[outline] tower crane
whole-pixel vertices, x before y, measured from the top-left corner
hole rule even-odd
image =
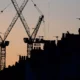
[[[40,43],[40,41],[37,41],[36,36],[40,27],[42,20],[44,23],[44,16],[40,10],[37,6],[33,1],[34,0],[31,0],[33,3],[35,7],[40,14],[40,16],[36,26],[34,29],[33,34],[32,32],[31,38],[30,36],[28,40],[28,38],[24,38],[24,42],[27,43],[27,53],[29,59],[31,55],[31,53],[30,55],[32,48],[33,50],[33,43]]]
[[[34,30],[30,38],[29,39],[25,38],[24,37],[24,42],[27,43],[27,50],[28,58],[30,58],[31,54],[30,55],[32,48],[33,50],[33,43],[40,43],[40,42],[36,40],[36,36],[40,27],[42,20],[43,22],[44,15],[41,15],[39,18],[38,22],[35,29]]]
[[[16,12],[16,14],[8,28],[4,34],[4,39],[2,39],[1,35],[0,38],[1,39],[0,46],[0,70],[3,70],[6,66],[6,46],[10,45],[9,44],[9,41],[6,41],[6,39],[8,36],[14,25],[18,19],[18,18],[22,13],[22,12],[28,1],[29,0],[24,0],[21,6],[20,5],[20,9],[19,16]],[[25,23],[26,27],[24,25],[26,32],[28,29],[28,36],[30,36],[29,31],[29,29],[27,23],[26,24],[25,20],[23,20],[22,23]]]
[[[16,1],[17,0],[11,0],[13,4],[15,9],[16,9],[18,15],[26,31],[26,32],[30,38],[30,33],[29,28],[23,15],[21,12],[19,7]]]
[[[27,34],[28,34],[28,38],[24,38],[24,42],[27,43],[27,52],[29,59],[30,57],[30,53],[33,48],[33,44],[36,38],[37,33],[40,27],[42,20],[43,22],[44,16],[40,10],[37,6],[38,5],[34,4],[33,0],[31,0],[33,3],[35,7],[41,15],[40,16],[37,24],[32,34],[30,36],[30,32],[28,26],[24,23],[26,22],[25,19],[21,13],[20,15],[20,9],[16,1],[17,0],[11,0],[14,6],[15,10],[16,10],[19,17],[20,17],[20,21],[21,20],[23,25],[25,29]],[[26,27],[27,27],[27,28],[26,29]]]

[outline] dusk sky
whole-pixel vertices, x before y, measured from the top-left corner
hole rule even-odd
[[[61,38],[62,33],[66,33],[66,31],[69,31],[71,33],[76,33],[77,35],[78,31],[78,28],[80,28],[80,21],[75,18],[80,18],[80,0],[33,0],[37,5],[43,13],[45,18],[44,21],[45,19],[45,26],[43,22],[41,25],[39,31],[37,35],[37,37],[40,36],[45,36],[45,39],[57,39],[52,37],[54,36],[60,36]],[[18,55],[23,55],[23,56],[27,54],[26,49],[27,51],[27,45],[23,42],[23,38],[26,37],[27,37],[27,35],[23,26],[19,18],[18,20],[14,26],[12,30],[7,38],[10,42],[10,44],[7,48],[7,66],[10,65],[14,64],[18,59]],[[38,18],[40,15],[33,5],[31,1],[32,0],[29,0],[29,1],[26,6],[24,10],[23,9],[23,14],[30,28],[30,29],[32,33],[32,28],[34,28],[38,20]],[[0,32],[5,33],[5,32],[9,26],[12,20],[16,13],[16,10],[15,10],[13,5],[12,4],[3,12],[5,13],[0,14]],[[4,9],[10,2],[11,4],[11,0],[0,0],[0,10]],[[24,0],[17,0],[17,1],[19,5],[20,6],[23,1]],[[0,35],[3,36],[3,34]]]

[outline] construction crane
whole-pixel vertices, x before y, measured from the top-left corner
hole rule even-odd
[[[9,44],[9,41],[6,41],[6,39],[8,36],[14,25],[18,19],[18,18],[22,13],[22,12],[28,1],[29,0],[24,0],[21,6],[20,7],[20,11],[19,16],[16,12],[16,14],[8,28],[4,34],[4,39],[2,39],[1,35],[0,38],[0,42],[1,40],[0,45],[0,70],[3,70],[6,66],[6,46],[10,45]],[[30,29],[26,29],[27,27],[24,26],[25,28],[26,32],[28,30],[28,34],[29,34],[29,30]],[[27,23],[24,22],[24,21],[23,19],[22,24],[23,22],[28,26]]]
[[[10,26],[14,26],[14,25],[18,19],[19,16],[22,23],[23,24],[25,29],[28,34],[29,37],[30,35],[30,33],[29,28],[26,22],[24,16],[23,18],[22,12],[28,1],[29,0],[24,0],[20,8],[18,6],[19,9],[19,13],[17,12],[11,23],[9,28],[7,30],[5,34],[5,38],[3,39],[7,39],[6,38],[13,27]],[[13,4],[15,4],[17,6],[19,5],[14,3],[16,3],[17,2],[13,0],[11,0]]]
[[[13,4],[15,9],[16,9],[18,16],[19,16],[22,23],[25,29],[28,36],[30,37],[30,31],[25,19],[22,13],[21,12],[19,7],[16,1],[17,0],[11,0]]]
[[[30,55],[32,48],[33,50],[33,43],[38,43],[36,39],[36,36],[40,27],[41,23],[43,20],[44,16],[42,14],[39,18],[39,20],[36,26],[36,27],[33,32],[30,38],[28,40],[30,41],[27,41],[27,38],[24,38],[24,42],[27,43],[27,50],[28,58],[30,58],[31,54]]]
[[[10,45],[9,44],[9,41],[4,41],[0,35],[0,70],[3,70],[5,68],[6,64],[6,46]]]
[[[21,22],[22,20],[22,23],[25,29],[27,34],[28,34],[28,38],[24,38],[24,42],[26,42],[27,44],[27,52],[29,59],[30,57],[30,53],[33,48],[33,44],[34,42],[38,31],[42,21],[43,21],[44,17],[44,16],[37,6],[36,7],[36,3],[35,5],[34,2],[31,0],[36,8],[41,15],[39,18],[38,22],[32,34],[30,36],[30,33],[28,25],[26,25],[26,21],[22,14],[20,14],[20,9],[16,1],[17,0],[11,0],[13,4],[16,11],[17,11],[18,17],[19,15]],[[27,41],[28,39],[28,42]]]
[[[29,59],[31,56],[31,51],[33,48],[33,43],[38,43],[42,42],[37,39],[36,40],[36,36],[40,27],[42,20],[44,23],[44,16],[40,10],[37,6],[33,1],[34,0],[31,0],[33,3],[35,7],[38,11],[40,14],[40,16],[37,24],[35,28],[34,29],[33,33],[32,34],[29,38],[24,38],[24,42],[27,43],[27,55]]]
[[[30,34],[30,30],[29,32],[28,28],[25,28],[27,26],[23,23],[24,28],[26,29],[27,29],[26,32],[27,33],[29,38],[24,38],[24,42],[28,43],[27,44],[27,52],[29,59],[30,57],[30,53],[33,48],[33,44],[35,39],[40,26],[42,21],[43,21],[44,17],[44,15],[42,13],[36,5],[35,3],[34,5],[38,11],[41,15],[39,18],[38,22],[31,36]],[[24,21],[25,20],[22,14],[20,16],[20,10],[18,5],[16,1],[17,0],[11,0],[16,10],[19,17],[20,17],[21,21]],[[33,0],[32,2],[34,3]],[[28,40],[28,41],[27,42],[27,40]]]
[[[11,0],[14,6],[14,7],[17,12],[17,13],[20,18],[20,19],[22,21],[22,23],[25,29],[26,29],[26,32],[28,35],[29,38],[28,39],[27,38],[24,38],[24,42],[25,42],[25,39],[27,39],[28,40],[28,43],[27,43],[27,53],[29,58],[30,57],[30,53],[33,48],[33,43],[35,39],[40,26],[42,21],[43,21],[44,16],[38,7],[37,7],[37,5],[31,0],[36,8],[41,15],[39,18],[38,22],[33,32],[32,35],[30,35],[30,31],[28,30],[28,28],[26,28],[27,27],[27,25],[25,25],[25,23],[24,23],[25,22],[25,19],[22,14],[20,14],[20,10],[18,4],[17,4],[16,0]],[[24,21],[24,22],[23,21]]]

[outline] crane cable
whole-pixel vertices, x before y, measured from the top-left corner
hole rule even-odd
[[[38,12],[42,15],[43,14],[36,4],[35,4],[33,0],[31,0]]]
[[[10,2],[4,9],[0,11],[0,13],[3,13],[11,4]]]
[[[41,16],[42,15],[44,14],[42,12],[34,2],[33,0],[30,1],[34,4],[34,6]],[[43,24],[45,22],[43,18]]]
[[[44,15],[43,14],[42,12],[34,2],[35,1],[31,0],[34,5],[34,6],[40,14],[40,15]],[[45,21],[43,19],[44,31],[44,36],[46,37],[45,25]]]
[[[0,14],[4,12],[11,4],[10,2],[4,9],[0,11]],[[20,2],[22,0],[18,1]]]
[[[36,4],[35,4],[33,0],[31,0],[38,12],[42,15],[43,14]],[[0,13],[3,13],[11,4],[10,2],[4,9],[0,11]],[[22,0],[20,0],[20,1],[21,1]]]

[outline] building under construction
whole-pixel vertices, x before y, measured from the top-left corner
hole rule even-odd
[[[9,67],[4,69],[5,70],[0,71],[0,79],[5,80],[5,78],[9,80],[79,80],[80,78],[80,46],[79,48],[80,40],[80,32],[79,30],[79,34],[72,34],[68,32],[67,33],[63,33],[62,36],[61,40],[58,40],[57,46],[55,42],[56,41],[43,40],[44,45],[44,49],[43,50],[40,48],[36,49],[35,47],[32,51],[31,49],[31,57],[29,58],[26,56],[19,56],[19,61],[14,64],[16,65],[10,66]]]
[[[41,23],[44,22],[44,16],[40,9],[38,7],[34,2],[33,0],[32,0],[31,1],[36,9],[39,13],[40,14],[39,19],[36,25],[36,27],[35,27],[33,32],[31,33],[33,34],[30,34],[30,30],[28,25],[22,13],[23,10],[28,2],[29,1],[31,0],[25,0],[24,0],[21,6],[19,8],[19,6],[16,0],[11,0],[12,3],[17,13],[16,14],[11,23],[4,34],[4,38],[2,39],[1,35],[0,37],[1,41],[0,42],[0,50],[1,48],[0,53],[0,70],[3,70],[6,66],[6,46],[9,46],[9,41],[6,41],[6,39],[11,31],[13,27],[18,19],[19,17],[21,21],[25,30],[27,35],[28,35],[28,38],[24,38],[24,42],[27,43],[27,51],[26,55],[28,55],[29,59],[31,54],[32,53],[30,53],[33,48],[33,44],[35,43],[36,45],[37,43],[40,44],[41,42],[41,41],[39,38],[40,41],[37,41],[36,36],[40,27]],[[3,12],[2,10],[1,12]]]
[[[58,40],[58,36],[56,36],[57,40],[57,45],[55,40],[44,40],[42,35],[42,38],[36,38],[36,36],[39,30],[40,26],[42,22],[46,22],[44,20],[44,16],[40,9],[38,7],[34,2],[35,1],[31,0],[34,6],[39,13],[40,14],[39,19],[36,25],[36,26],[33,31],[31,35],[30,30],[30,29],[24,17],[22,12],[29,0],[24,0],[20,8],[16,0],[11,0],[12,3],[16,11],[16,14],[13,19],[11,23],[8,28],[4,34],[4,38],[3,39],[0,35],[0,79],[3,80],[7,79],[8,80],[80,80],[80,30],[80,28],[78,32],[79,34],[72,34],[67,31],[67,33],[63,33],[62,36],[61,40]],[[27,50],[26,54],[28,54],[28,56],[19,56],[19,61],[14,64],[16,65],[10,66],[7,69],[6,66],[6,46],[9,46],[9,41],[6,41],[6,39],[11,31],[13,27],[18,19],[19,17],[21,21],[28,37],[23,39],[24,41],[27,45]],[[41,44],[45,44],[43,46],[43,49],[41,49]],[[2,10],[1,12],[3,12]]]

